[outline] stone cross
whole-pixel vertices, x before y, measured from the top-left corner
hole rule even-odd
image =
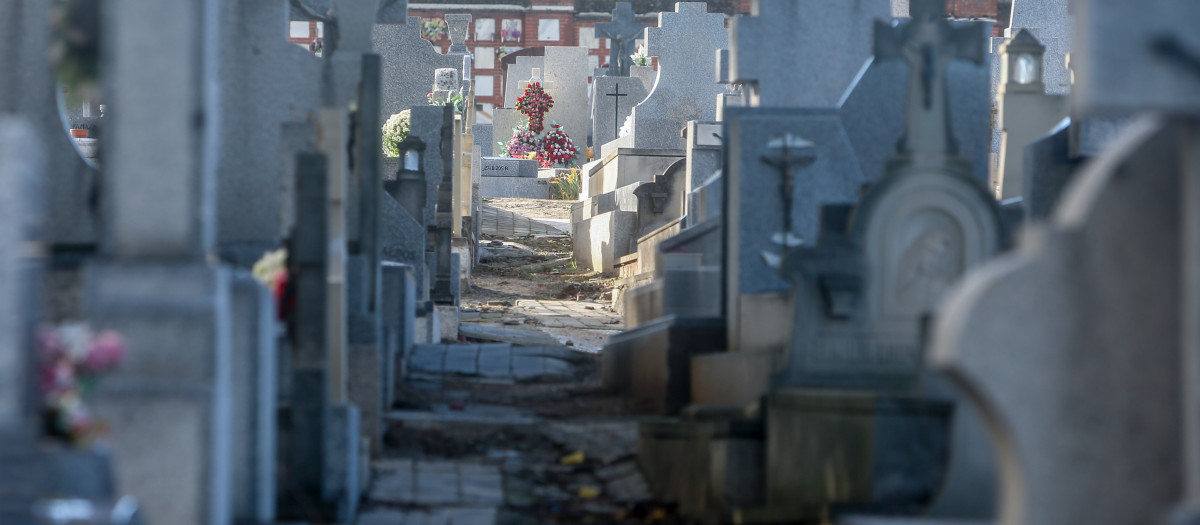
[[[609,45],[610,51],[608,76],[628,76],[632,62],[631,54],[633,53],[632,44],[636,39],[642,36],[644,28],[653,27],[648,24],[641,24],[635,23],[635,14],[629,2],[617,2],[612,14],[613,23],[595,24],[595,30],[604,37],[610,39]]]
[[[614,97],[614,129],[619,129],[619,124],[618,120],[620,115],[619,107],[620,97],[624,97],[628,96],[628,93],[621,93],[619,84],[614,85],[614,92],[605,94],[605,96]]]
[[[875,22],[875,55],[878,60],[904,59],[910,68],[906,114],[906,130],[898,145],[898,153],[938,158],[957,154],[957,144],[950,130],[949,101],[946,77],[950,62],[957,59],[969,60],[980,65],[984,57],[984,43],[975,27],[953,26],[945,18],[945,0],[914,0],[910,5],[912,18],[909,22],[893,23]]]

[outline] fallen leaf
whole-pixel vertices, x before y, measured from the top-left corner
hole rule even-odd
[[[593,486],[588,486],[587,485],[580,487],[578,493],[578,497],[586,499],[593,499],[598,497],[601,493],[600,489]]]
[[[581,464],[585,459],[585,453],[581,450],[570,454],[561,458],[560,463],[564,465],[574,465]]]

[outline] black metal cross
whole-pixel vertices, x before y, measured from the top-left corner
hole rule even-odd
[[[615,92],[613,93],[605,94],[605,96],[616,97],[614,101],[614,133],[616,133],[619,128],[618,120],[619,118],[619,97],[624,97],[629,95],[628,93],[620,94],[619,84],[615,84]]]
[[[767,148],[778,155],[765,155],[761,157],[762,162],[779,170],[781,177],[781,190],[784,203],[784,216],[782,236],[785,255],[792,242],[792,216],[794,184],[794,173],[799,169],[815,161],[815,145],[810,141],[789,133],[768,142]]]

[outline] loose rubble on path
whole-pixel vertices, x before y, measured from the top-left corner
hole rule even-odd
[[[373,482],[358,522],[362,525],[410,523],[679,523],[672,506],[656,504],[636,463],[638,420],[647,417],[648,408],[602,387],[598,353],[610,336],[623,330],[621,318],[611,306],[613,280],[573,266],[569,235],[490,236],[485,232],[480,241],[480,262],[473,270],[470,289],[462,293],[459,344],[418,345],[408,363],[399,403],[386,415],[385,458],[373,462]],[[487,204],[523,217],[553,218],[569,214],[569,202],[528,199],[489,199]]]

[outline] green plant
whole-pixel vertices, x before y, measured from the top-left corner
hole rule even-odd
[[[578,270],[578,264],[575,258],[572,256],[570,260],[570,268],[573,272]]]
[[[556,200],[577,200],[581,189],[581,174],[579,168],[573,168],[568,171],[557,175],[549,181],[550,187],[550,198]]]
[[[462,114],[464,105],[464,98],[461,92],[452,92],[443,100],[438,97],[433,93],[428,93],[427,96],[428,103],[432,105],[445,105],[452,104],[456,113]]]
[[[397,157],[399,154],[398,145],[410,134],[410,122],[411,110],[404,110],[390,116],[382,128],[382,144],[384,154],[389,157]]]

